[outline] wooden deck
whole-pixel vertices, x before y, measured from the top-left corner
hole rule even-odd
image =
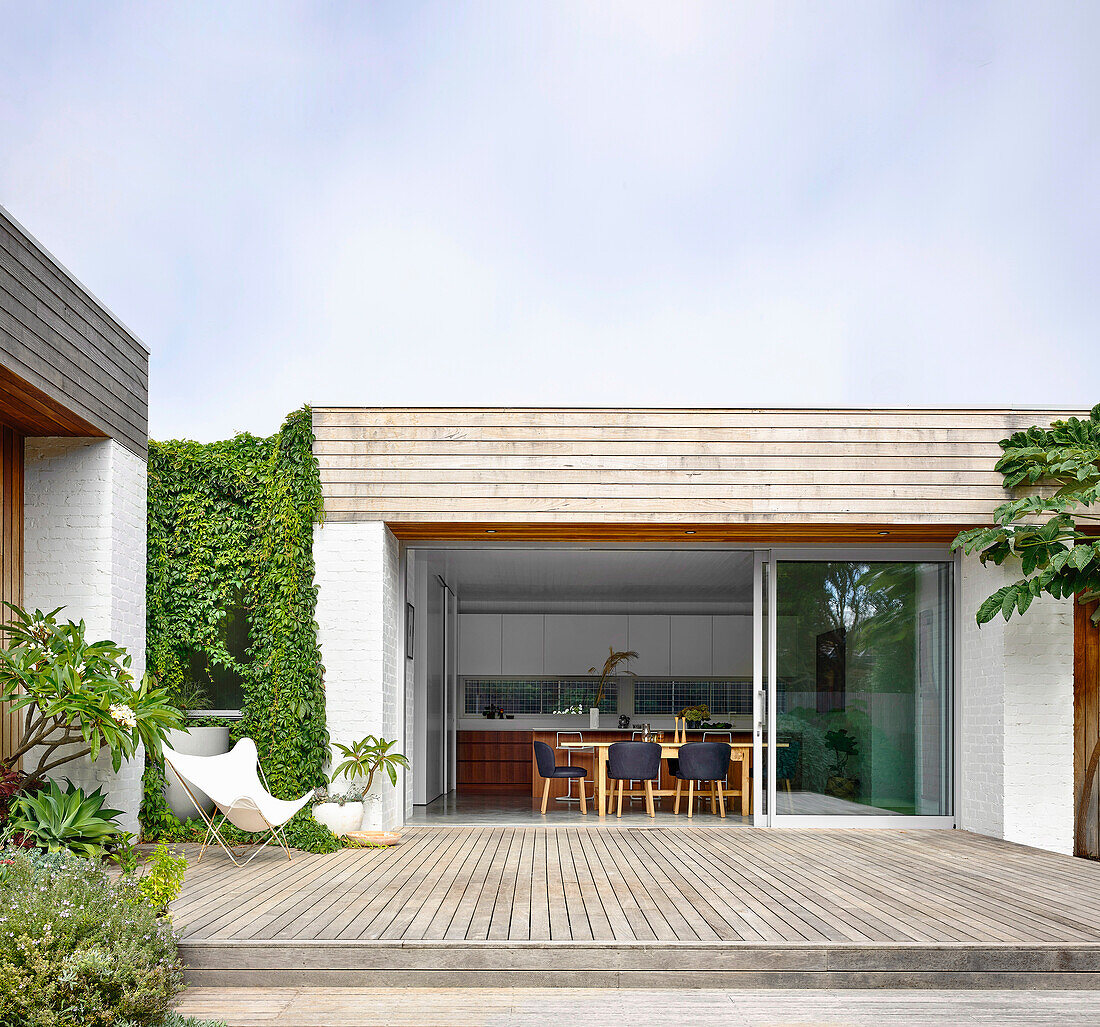
[[[345,850],[329,856],[300,855],[291,863],[274,850],[240,870],[216,852],[191,869],[173,912],[194,982],[281,986],[293,972],[313,974],[311,980],[373,983],[382,970],[403,971],[408,983],[428,968],[516,975],[588,975],[600,969],[623,973],[704,971],[726,973],[993,973],[1046,972],[1073,977],[1073,987],[1091,987],[1100,974],[1100,865],[959,832],[911,830],[708,830],[704,828],[408,828],[401,845],[387,850]]]

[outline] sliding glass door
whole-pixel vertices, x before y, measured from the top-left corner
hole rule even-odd
[[[762,768],[757,823],[883,823],[889,818],[948,818],[952,817],[953,657],[953,564],[947,559],[885,559],[877,555],[836,558],[815,554],[797,556],[772,554],[757,571],[757,605],[763,636],[757,675],[766,683],[761,696],[763,717],[757,719],[760,751],[754,765]]]

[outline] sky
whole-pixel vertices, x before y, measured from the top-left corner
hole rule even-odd
[[[211,440],[243,430],[268,434],[299,405],[1089,407],[1100,400],[1100,5],[1075,3],[695,2],[292,3],[0,3],[0,202],[150,348],[150,435]]]

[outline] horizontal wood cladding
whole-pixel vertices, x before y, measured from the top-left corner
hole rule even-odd
[[[51,405],[62,430],[50,431],[48,425],[32,428],[35,434],[94,434],[110,436],[143,458],[146,454],[148,430],[148,353],[141,343],[123,326],[0,207],[0,366],[9,374],[0,381],[0,395],[7,406],[23,405],[24,398],[10,382],[22,383]],[[15,415],[4,414],[15,423],[24,423],[31,416],[25,409]],[[65,426],[66,415],[78,424]],[[80,430],[81,425],[91,426],[91,431]]]
[[[993,467],[1000,453],[998,442],[1013,431],[1084,411],[712,410],[314,408],[314,429],[327,517],[330,521],[384,520],[402,537],[478,537],[487,530],[551,534],[550,524],[599,528],[604,538],[630,524],[670,525],[672,531],[709,526],[785,526],[803,532],[820,525],[854,525],[863,538],[885,526],[946,539],[961,527],[985,523],[1007,496]]]

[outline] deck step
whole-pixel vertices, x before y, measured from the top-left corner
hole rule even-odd
[[[395,987],[525,987],[677,988],[905,988],[1100,989],[1100,944],[979,945],[973,944],[816,944],[767,946],[730,943],[418,942],[183,941],[179,947],[189,985],[208,987]]]

